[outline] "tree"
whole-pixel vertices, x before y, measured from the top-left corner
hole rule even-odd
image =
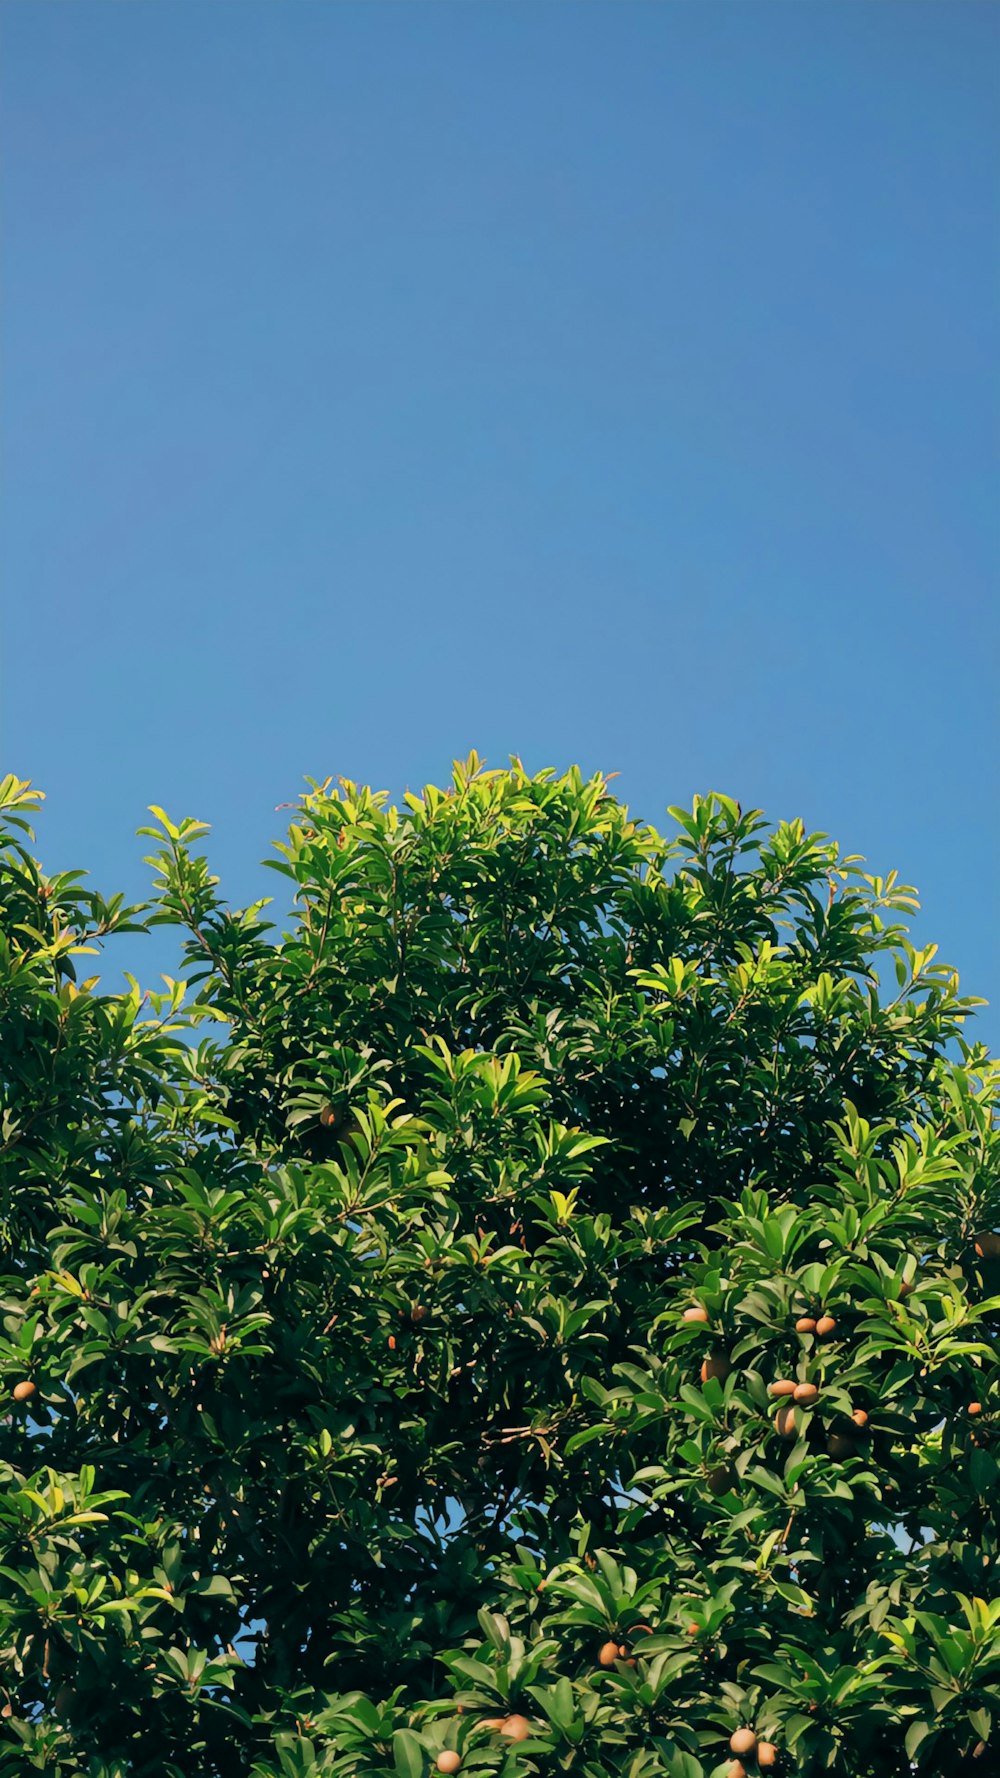
[[[625,1778],[824,1772],[869,1778],[996,1769],[1000,1655],[997,1073],[984,1048],[961,1036],[975,1002],[898,921],[915,898],[795,821],[774,827],[721,794],[672,811],[673,838],[634,821],[600,778],[483,769],[475,757],[401,807],[350,783],[310,785],[274,862],[295,896],[280,937],[257,906],[230,910],[198,849],[207,829],[154,810],[154,898],[137,910],[38,869],[28,823],[39,794],[12,778],[3,785],[2,907],[2,1501],[0,1507],[0,1772],[49,1771],[89,1778],[421,1778],[436,1771]],[[109,937],[162,923],[184,929],[182,981],[111,993],[76,968]]]

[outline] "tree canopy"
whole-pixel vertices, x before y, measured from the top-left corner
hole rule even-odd
[[[0,1774],[43,1770],[79,1778],[430,1778],[435,1772],[621,1778],[830,1773],[856,1778],[996,1770],[1000,1689],[997,1067],[974,1041],[956,974],[906,937],[914,893],[793,820],[775,826],[718,793],[673,810],[667,837],[633,818],[600,776],[485,769],[473,755],[443,788],[391,801],[346,781],[309,785],[274,861],[284,913],[229,907],[200,850],[207,828],[154,810],[151,901],[136,909],[38,867],[30,825],[39,794],[12,777],[0,787],[0,1297]],[[178,981],[110,992],[87,959],[123,931],[135,956],[156,923],[182,929]]]

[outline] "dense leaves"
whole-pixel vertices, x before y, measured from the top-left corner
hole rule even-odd
[[[0,965],[2,1424],[0,1431],[0,1772],[50,1771],[82,1778],[425,1778],[434,1771],[642,1778],[830,1771],[858,1778],[995,1769],[999,1732],[1000,1186],[994,1130],[996,1067],[961,1035],[974,1002],[899,922],[915,901],[795,822],[772,828],[722,795],[673,811],[672,839],[632,820],[601,779],[483,770],[475,758],[400,808],[347,782],[310,788],[274,864],[293,889],[286,932],[224,902],[199,850],[205,827],[154,811],[154,901],[133,910],[38,869],[27,824],[38,795],[11,778],[2,786]],[[109,937],[157,922],[183,929],[183,982],[111,994],[79,965]]]

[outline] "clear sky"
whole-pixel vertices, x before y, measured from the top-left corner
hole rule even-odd
[[[49,793],[38,848],[47,867],[87,866],[98,886],[140,893],[147,877],[134,831],[151,801],[213,823],[212,859],[235,900],[275,888],[256,867],[308,776],[355,776],[395,791],[445,777],[454,754],[618,771],[623,796],[648,819],[710,787],[826,832],[922,889],[921,937],[935,937],[970,989],[999,1001],[997,795],[1000,7],[971,0],[584,0],[364,0],[131,0],[6,0],[2,6],[4,763]],[[980,1022],[998,1042],[996,1006]]]

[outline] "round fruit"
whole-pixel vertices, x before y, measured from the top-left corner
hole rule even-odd
[[[857,1447],[853,1439],[844,1433],[835,1432],[830,1434],[827,1443],[828,1454],[837,1461],[843,1461],[857,1455]]]
[[[519,1742],[528,1739],[531,1733],[531,1726],[527,1718],[520,1714],[515,1713],[506,1717],[499,1732],[508,1739]]]
[[[683,1321],[693,1323],[708,1323],[709,1319],[708,1311],[701,1305],[686,1309],[683,1313]]]
[[[781,1379],[776,1381],[769,1386],[769,1393],[771,1397],[776,1398],[795,1395],[796,1383],[790,1379]]]
[[[995,1258],[1000,1257],[1000,1233],[994,1232],[986,1232],[979,1235],[975,1243],[975,1250],[978,1257],[983,1258]]]
[[[727,1778],[747,1778],[746,1768],[740,1760],[734,1760],[729,1764]]]
[[[818,1397],[819,1391],[815,1384],[804,1382],[796,1385],[793,1394],[794,1401],[803,1406],[808,1406],[814,1403]]]
[[[828,1338],[834,1331],[837,1324],[833,1317],[827,1315],[818,1319],[815,1330],[818,1338]]]
[[[765,1741],[760,1741],[757,1746],[756,1755],[758,1766],[762,1769],[769,1769],[776,1764],[778,1756],[778,1750],[775,1744]]]
[[[711,1378],[724,1382],[731,1372],[731,1366],[728,1356],[724,1353],[712,1353],[702,1362],[700,1374],[702,1383],[706,1383]]]
[[[338,1114],[335,1108],[330,1105],[325,1105],[320,1114],[320,1122],[323,1127],[330,1128],[334,1127],[338,1120]]]
[[[698,1636],[700,1628],[698,1624],[692,1623],[687,1626],[687,1636]]]
[[[445,1749],[437,1757],[435,1763],[436,1770],[443,1774],[455,1774],[460,1770],[462,1763],[461,1755],[456,1751]]]
[[[866,1410],[862,1409],[855,1409],[851,1415],[852,1421],[857,1428],[864,1428],[868,1425],[869,1416]]]
[[[720,1497],[729,1492],[732,1486],[732,1472],[728,1465],[717,1465],[708,1472],[707,1479],[709,1490],[714,1497]]]
[[[755,1731],[747,1726],[735,1731],[729,1741],[730,1750],[735,1754],[753,1753],[757,1745],[757,1737]]]
[[[15,1385],[12,1391],[13,1399],[18,1402],[22,1402],[31,1398],[36,1392],[37,1385],[32,1380],[24,1380]]]
[[[415,1304],[410,1311],[410,1318],[411,1322],[418,1324],[423,1322],[426,1319],[428,1312],[427,1306],[420,1304]]]
[[[982,1412],[982,1404],[976,1400],[968,1404],[967,1413],[970,1417],[978,1417]]]
[[[795,1331],[801,1334],[816,1332],[817,1327],[817,1322],[815,1318],[809,1317],[800,1317],[795,1324]]]
[[[619,1657],[619,1649],[616,1643],[610,1640],[602,1644],[598,1652],[598,1662],[602,1667],[611,1667]]]
[[[479,1725],[482,1728],[494,1732],[501,1732],[507,1719],[498,1717],[495,1718],[482,1719]]]
[[[795,1437],[796,1427],[796,1419],[794,1407],[788,1406],[779,1409],[775,1419],[775,1427],[780,1436],[787,1438]]]

